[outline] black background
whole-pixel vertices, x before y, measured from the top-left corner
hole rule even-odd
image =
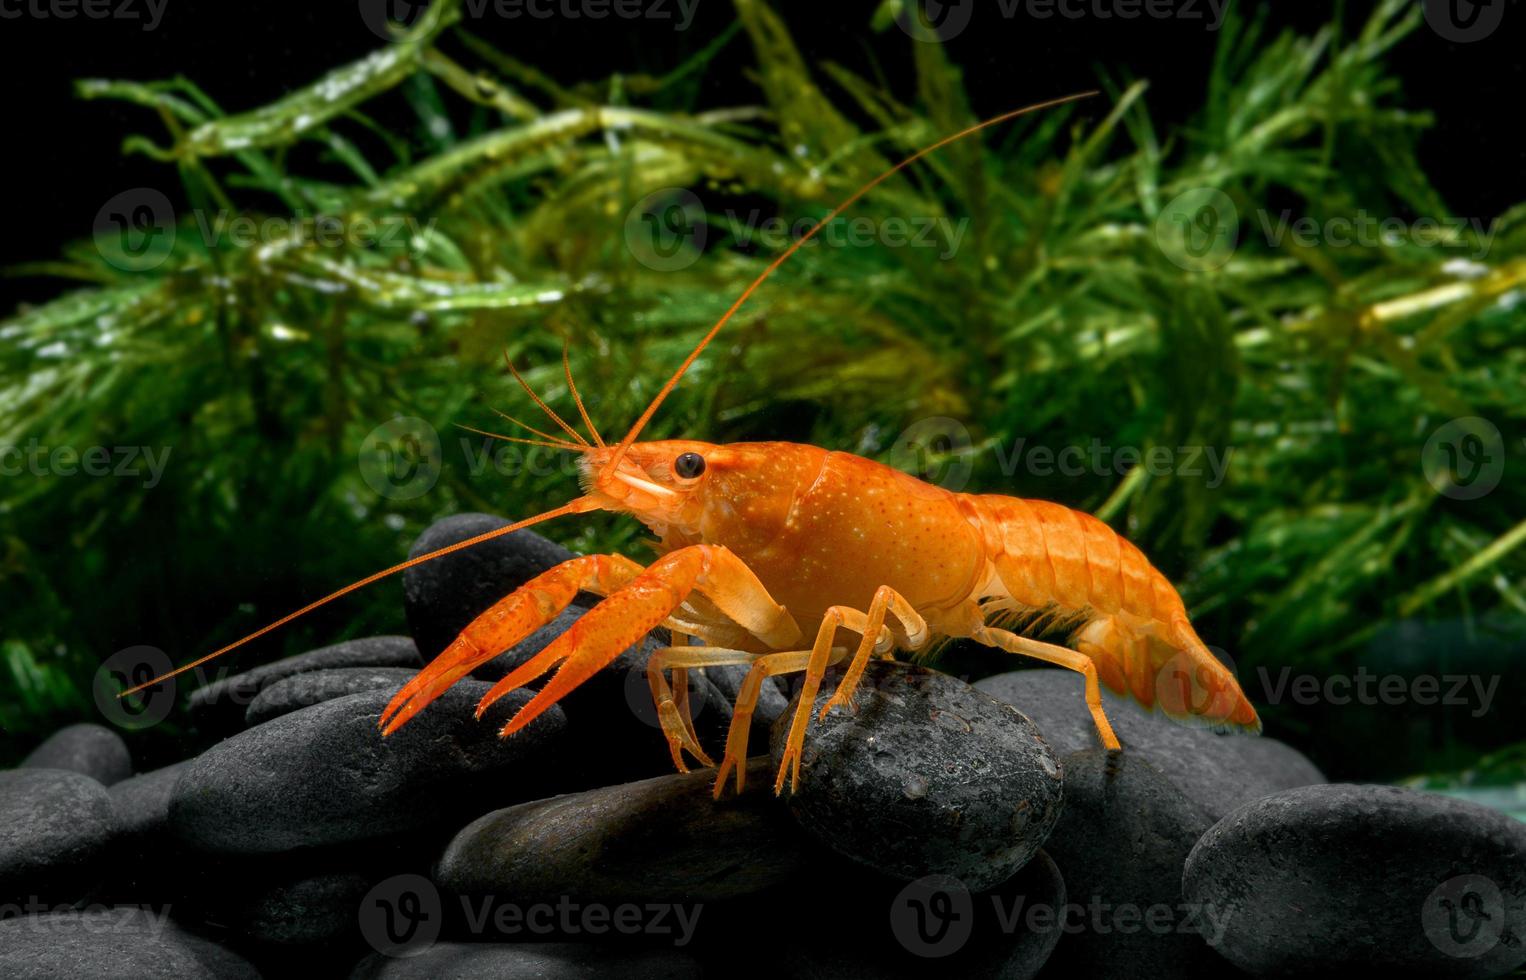
[[[139,132],[165,143],[162,125],[149,110],[117,103],[76,99],[72,82],[82,77],[161,79],[183,73],[231,112],[263,104],[380,45],[359,14],[361,0],[323,0],[302,4],[255,4],[209,0],[166,0],[160,24],[145,31],[146,0],[108,0],[138,18],[60,18],[57,6],[69,0],[0,0],[0,82],[4,90],[6,234],[0,235],[0,266],[55,257],[66,242],[89,236],[97,211],[114,193],[137,186],[159,186],[175,197],[179,186],[172,166],[118,153],[123,135]],[[1147,99],[1160,131],[1169,131],[1199,107],[1216,37],[1201,19],[1004,18],[989,0],[972,25],[949,43],[950,56],[962,67],[978,113],[987,113],[1092,86],[1100,74],[1147,79],[1153,85]],[[1392,55],[1407,106],[1434,112],[1437,122],[1424,138],[1422,161],[1455,214],[1488,220],[1522,199],[1526,160],[1520,99],[1526,84],[1521,42],[1526,39],[1526,11],[1517,0],[1492,0],[1507,5],[1499,30],[1475,44],[1450,43],[1424,26]],[[662,0],[674,20],[471,17],[467,27],[562,82],[602,78],[615,71],[667,71],[721,32],[734,16],[729,0],[698,0],[691,27],[675,30],[676,0]],[[910,96],[912,42],[894,27],[876,34],[869,25],[874,2],[776,1],[808,59],[838,61],[859,72],[879,72],[898,96]],[[755,102],[758,96],[741,68],[752,64],[746,36],[737,36],[707,71],[701,100],[705,108]],[[1311,32],[1330,18],[1329,3],[1282,0],[1260,6],[1271,27],[1295,26]],[[0,311],[51,298],[69,286],[58,279],[12,276],[0,281]],[[1344,6],[1344,20],[1353,27],[1365,19],[1370,4],[1354,2]]]

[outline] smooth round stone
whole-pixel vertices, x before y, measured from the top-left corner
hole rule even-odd
[[[116,732],[98,724],[82,723],[65,727],[51,736],[27,756],[21,764],[22,768],[62,769],[83,774],[109,786],[132,775],[132,761],[126,744]]]
[[[264,664],[239,674],[215,681],[193,692],[188,699],[188,705],[197,723],[204,727],[226,732],[235,731],[242,727],[248,707],[265,688],[279,681],[305,672],[352,667],[392,667],[418,669],[425,663],[410,637],[384,635],[347,641]]]
[[[169,806],[175,785],[187,764],[183,761],[115,783],[109,791],[116,822],[116,834],[109,851],[109,881],[107,897],[114,900],[137,903],[178,898],[178,885],[191,870],[185,858],[184,849],[170,831]]]
[[[1214,819],[1183,794],[1149,762],[1129,752],[1114,753],[1093,749],[1064,756],[1066,810],[1045,845],[1065,876],[1071,908],[1066,932],[1051,961],[1055,975],[1150,980],[1162,977],[1222,977],[1228,968],[1206,943],[1224,927],[1214,908],[1192,909],[1185,905],[1180,882],[1187,855]]]
[[[729,791],[718,801],[712,799],[714,769],[669,775],[521,804],[480,817],[457,834],[440,859],[434,875],[440,884],[462,895],[485,895],[515,903],[557,902],[565,896],[582,903],[655,902],[711,902],[751,894],[790,878],[803,868],[802,835],[766,784],[766,760],[759,758],[749,768],[749,783],[740,798]]]
[[[1495,977],[1526,965],[1526,825],[1490,808],[1443,796],[1395,787],[1339,784],[1294,789],[1248,803],[1212,826],[1187,858],[1183,883],[1186,900],[1217,908],[1228,927],[1214,947],[1233,963],[1258,976],[1357,975],[1370,971],[1433,977]]]
[[[1274,738],[1233,733],[1218,734],[1208,729],[1183,726],[1158,713],[1146,712],[1136,703],[1103,688],[1104,709],[1127,755],[1145,759],[1216,819],[1248,801],[1289,788],[1327,782],[1320,770],[1298,751]],[[1033,720],[1058,755],[1100,747],[1095,727],[1084,699],[1084,680],[1078,672],[1040,667],[992,676],[976,682],[975,687],[1018,708]]]
[[[101,877],[98,862],[113,838],[116,823],[108,790],[89,776],[65,770],[32,768],[0,771],[0,905],[16,904],[26,907],[40,903],[69,903],[83,898]]]
[[[357,914],[366,895],[374,883],[374,877],[356,872],[328,872],[262,887],[242,897],[234,925],[243,934],[258,941],[279,946],[311,946],[336,940],[357,931]]]
[[[627,949],[614,944],[588,943],[470,943],[438,942],[418,954],[394,958],[378,952],[361,961],[352,973],[350,980],[436,980],[445,976],[457,980],[503,980],[507,978],[533,978],[537,980],[587,980],[601,976],[623,980],[698,980],[703,974],[698,961],[682,949]],[[748,954],[738,950],[739,958]]]
[[[775,975],[804,980],[914,980],[931,976],[1032,980],[1048,961],[1062,935],[1060,915],[1067,901],[1067,886],[1055,863],[1042,849],[1016,874],[993,891],[970,893],[958,880],[935,875],[910,883],[880,878],[859,869],[834,873],[829,885],[808,877],[790,897],[791,914],[803,922],[830,923],[829,927],[803,930],[778,947],[780,962]],[[713,945],[720,962],[746,938],[738,936],[733,942]]]
[[[116,818],[117,832],[124,840],[153,838],[162,835],[168,828],[169,804],[176,782],[188,763],[184,761],[126,779],[110,787],[109,793]]]
[[[439,655],[475,617],[537,575],[574,557],[574,553],[527,529],[496,538],[408,569],[403,574],[405,610],[411,633],[427,660]],[[423,531],[410,550],[410,559],[508,525],[511,521],[492,515],[471,512],[444,518]]]
[[[520,690],[497,701],[479,721],[472,714],[490,684],[463,679],[392,736],[383,737],[376,723],[393,692],[375,691],[347,696],[286,714],[220,742],[191,762],[176,784],[169,813],[177,836],[195,848],[222,853],[254,854],[367,839],[431,826],[534,794],[544,783],[547,769],[555,765],[566,719],[555,705],[514,736],[501,738],[498,731],[532,695]]]
[[[131,907],[59,912],[0,920],[0,976],[20,980],[102,977],[142,978],[169,977],[186,980],[258,980],[259,972],[240,955],[179,926],[164,913]]]
[[[888,661],[872,661],[855,693],[857,713],[838,707],[820,721],[815,718],[836,686],[830,676],[816,699],[803,749],[800,782],[789,799],[790,808],[802,826],[835,852],[892,877],[910,880],[937,873],[959,878],[972,892],[990,889],[1013,875],[1040,848],[1063,809],[1061,767],[1036,727],[1021,712],[955,678],[919,667]],[[773,728],[772,759],[777,767],[794,709],[793,704]]]
[[[405,667],[347,667],[305,672],[273,683],[261,690],[250,704],[245,716],[246,725],[253,726],[298,709],[352,694],[376,690],[397,691],[417,674],[417,669]]]

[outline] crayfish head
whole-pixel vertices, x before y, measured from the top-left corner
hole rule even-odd
[[[667,440],[632,444],[613,467],[614,447],[586,450],[580,462],[584,491],[598,501],[601,509],[630,513],[663,535],[670,528],[696,532],[706,507],[707,491],[718,473],[727,466],[728,452],[724,446],[689,440]]]

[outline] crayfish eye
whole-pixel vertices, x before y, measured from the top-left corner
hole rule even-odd
[[[685,452],[677,457],[674,463],[674,471],[677,476],[686,479],[693,479],[703,473],[706,465],[703,457],[697,453],[691,452]]]

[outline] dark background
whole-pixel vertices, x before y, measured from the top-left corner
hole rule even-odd
[[[110,0],[141,19],[36,16],[28,10],[64,0],[0,0],[0,82],[5,98],[7,234],[0,236],[0,267],[56,257],[65,242],[88,237],[98,208],[117,192],[140,185],[176,187],[172,166],[118,153],[123,134],[138,132],[165,143],[162,124],[150,111],[116,102],[84,102],[74,97],[72,82],[84,76],[152,80],[181,74],[195,81],[228,112],[259,106],[380,45],[361,19],[358,0],[333,0],[289,5],[167,0],[158,27],[144,31],[145,0]],[[1199,107],[1216,37],[1203,20],[1004,18],[990,0],[972,25],[948,44],[952,58],[963,68],[981,115],[1095,85],[1100,74],[1151,81],[1148,105],[1162,133]],[[1526,11],[1517,0],[1493,0],[1507,5],[1500,28],[1480,42],[1455,45],[1425,27],[1400,44],[1393,56],[1408,107],[1434,112],[1436,124],[1422,139],[1422,162],[1456,215],[1489,220],[1520,199],[1526,152],[1518,105],[1526,84]],[[565,82],[602,77],[615,70],[665,72],[721,33],[734,16],[729,0],[696,0],[694,22],[683,32],[667,20],[470,17],[467,28]],[[836,60],[857,71],[882,75],[892,92],[909,97],[912,42],[894,26],[878,34],[869,29],[874,2],[776,2],[810,60]],[[745,57],[747,40],[739,34],[713,66],[704,86],[704,107],[745,104],[756,98],[739,73],[715,70],[728,56]],[[1258,5],[1272,33],[1286,26],[1312,32],[1330,18],[1328,3],[1287,1]],[[21,302],[47,300],[69,286],[58,279],[11,276],[0,280],[0,312]],[[1351,2],[1343,10],[1348,26],[1364,21],[1371,4]]]

